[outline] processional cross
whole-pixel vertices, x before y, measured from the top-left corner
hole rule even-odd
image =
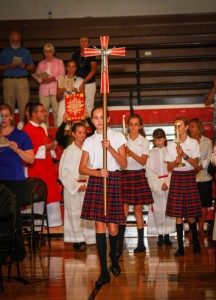
[[[106,124],[107,116],[107,95],[109,92],[109,83],[108,62],[108,55],[125,56],[125,47],[108,49],[109,36],[102,36],[100,37],[101,45],[101,49],[95,48],[97,47],[91,48],[84,48],[84,57],[97,56],[101,55],[101,82],[100,91],[103,95],[103,121],[104,119],[103,126],[103,139],[107,139],[107,122]],[[107,178],[104,178],[104,214],[106,217],[107,213]],[[103,150],[103,169],[107,169],[107,150],[105,147]]]

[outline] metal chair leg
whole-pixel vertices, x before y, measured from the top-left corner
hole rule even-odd
[[[3,279],[2,266],[0,263],[0,281],[1,293],[5,292],[4,291]]]

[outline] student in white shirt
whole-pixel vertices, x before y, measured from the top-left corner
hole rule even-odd
[[[146,248],[144,244],[144,222],[143,218],[142,209],[143,205],[148,205],[153,203],[152,193],[150,189],[145,175],[145,171],[144,167],[146,163],[147,158],[149,154],[149,141],[145,137],[145,133],[143,129],[143,125],[141,117],[136,114],[134,114],[129,117],[128,121],[128,125],[129,133],[127,137],[127,141],[126,148],[128,154],[127,161],[127,168],[122,171],[122,187],[124,199],[125,213],[128,215],[129,205],[134,205],[134,212],[136,219],[137,223],[138,235],[138,246],[134,249],[134,253],[146,252]],[[121,245],[121,240],[119,242]]]
[[[170,233],[174,233],[176,230],[175,222],[176,224],[176,219],[173,217],[166,216],[166,208],[171,174],[167,171],[167,164],[164,160],[166,154],[167,148],[167,141],[165,133],[163,129],[157,127],[153,133],[154,148],[150,152],[146,165],[146,171],[149,184],[153,194],[154,203],[152,204],[148,214],[148,234],[153,235],[158,235],[158,248],[164,245],[168,246],[172,245],[169,236]]]
[[[101,269],[101,273],[97,281],[95,282],[96,286],[101,286],[111,281],[107,266],[107,255],[106,232],[106,225],[108,225],[110,248],[111,270],[114,276],[118,276],[121,271],[116,255],[116,250],[118,239],[118,224],[124,223],[125,221],[122,190],[121,185],[121,169],[125,169],[127,165],[126,153],[125,146],[126,140],[122,133],[112,131],[109,127],[107,131],[107,139],[103,139],[103,122],[110,120],[103,120],[103,107],[95,107],[92,111],[91,118],[96,130],[94,134],[86,139],[82,148],[83,151],[79,169],[80,174],[89,176],[88,186],[85,195],[81,216],[81,218],[88,220],[95,220],[96,228],[96,241]],[[103,203],[103,196],[104,192],[103,185],[103,178],[107,176],[107,214],[104,216]],[[103,148],[107,148],[107,170],[103,169]]]
[[[176,129],[178,127],[180,146],[176,145],[177,140],[170,142],[167,147],[167,153],[165,157],[165,161],[168,162],[168,171],[172,172],[169,191],[166,211],[166,215],[172,217],[176,217],[176,226],[178,242],[178,248],[174,256],[184,256],[183,233],[183,219],[187,218],[192,233],[193,243],[193,251],[198,254],[201,250],[201,249],[198,237],[195,218],[201,216],[202,216],[201,203],[198,189],[196,181],[195,169],[198,167],[198,159],[200,156],[199,145],[197,141],[189,137],[187,133],[189,128],[189,123],[187,119],[183,117],[176,117],[174,124]],[[184,165],[180,167],[177,165],[182,162]]]
[[[72,134],[73,140],[72,144],[67,147],[64,151],[60,161],[59,170],[59,177],[61,181],[64,186],[64,242],[69,243],[73,243],[73,250],[86,250],[86,245],[96,243],[95,236],[95,226],[94,222],[80,219],[80,216],[85,193],[87,185],[87,176],[78,174],[79,165],[82,154],[82,146],[84,141],[86,137],[86,130],[85,125],[79,122],[80,123],[75,123],[72,127]]]

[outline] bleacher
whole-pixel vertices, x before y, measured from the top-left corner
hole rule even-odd
[[[36,64],[43,58],[42,48],[45,43],[52,42],[56,48],[56,56],[66,61],[70,59],[72,52],[78,49],[80,36],[90,36],[91,44],[100,47],[99,35],[110,35],[110,47],[117,46],[126,46],[126,57],[109,57],[110,91],[108,99],[109,106],[123,106],[131,104],[136,105],[154,105],[173,104],[203,104],[203,96],[209,91],[216,73],[216,14],[206,14],[172,15],[162,16],[128,17],[68,19],[7,21],[0,21],[1,36],[0,41],[0,49],[8,46],[8,35],[11,30],[16,29],[21,30],[23,37],[23,46],[29,48]],[[31,95],[31,100],[38,100],[38,84],[29,76]],[[100,75],[100,60],[98,62],[96,102],[100,102],[102,97],[99,93]],[[0,93],[0,103],[4,102]],[[0,85],[2,90],[2,79]]]

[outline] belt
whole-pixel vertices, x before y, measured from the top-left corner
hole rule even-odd
[[[159,180],[161,178],[167,178],[169,176],[167,175],[161,175],[163,176],[158,176]]]
[[[82,183],[86,183],[87,180],[77,180],[77,182]]]
[[[3,77],[6,79],[20,79],[27,78],[27,76],[24,76],[20,77]]]
[[[145,169],[139,169],[137,170],[123,170],[120,172],[125,173],[131,173],[129,172],[133,173],[131,172],[137,173],[141,171],[143,171],[145,174]]]
[[[117,169],[117,170],[112,171],[106,170],[109,172],[121,172],[123,171]],[[96,168],[98,169],[94,169],[97,170],[103,170],[99,168]]]

